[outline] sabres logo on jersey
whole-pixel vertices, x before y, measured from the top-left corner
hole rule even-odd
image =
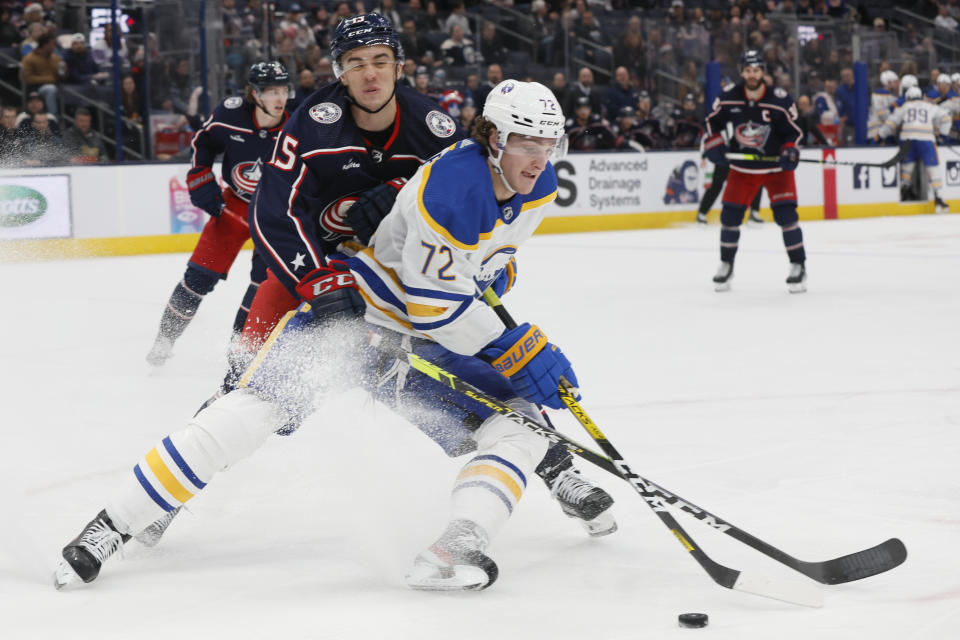
[[[735,138],[737,142],[741,147],[762,150],[770,134],[770,129],[769,125],[758,125],[749,120],[748,122],[737,126],[735,130]]]
[[[231,171],[231,177],[235,192],[244,199],[249,200],[261,178],[261,159],[257,158],[255,162],[245,162],[236,164]]]

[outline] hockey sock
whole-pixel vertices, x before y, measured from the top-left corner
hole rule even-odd
[[[233,333],[239,335],[242,331],[244,325],[248,316],[252,302],[259,287],[259,283],[255,282],[251,282],[248,287],[240,305],[237,311],[233,327]]]
[[[790,262],[803,264],[805,260],[805,252],[803,242],[802,230],[800,228],[798,222],[783,228],[782,232],[783,240]]]
[[[215,288],[219,277],[211,272],[188,265],[183,278],[174,289],[162,316],[160,330],[161,335],[174,341],[180,337],[194,316],[204,296]]]
[[[724,202],[721,212],[721,222],[720,247],[721,261],[731,263],[733,263],[737,252],[740,235],[740,230],[739,225],[742,223],[746,207],[742,205],[732,205]]]

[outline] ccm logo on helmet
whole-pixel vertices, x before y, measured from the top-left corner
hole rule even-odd
[[[314,297],[316,297],[333,290],[349,287],[355,287],[356,283],[355,278],[352,273],[336,273],[315,282],[312,286],[312,292]]]

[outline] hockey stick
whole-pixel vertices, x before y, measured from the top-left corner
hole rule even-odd
[[[659,488],[633,473],[623,461],[616,461],[584,447],[568,437],[516,411],[508,405],[440,367],[413,353],[403,352],[412,368],[482,404],[491,410],[532,430],[550,441],[563,446],[572,453],[629,482],[685,548],[716,583],[725,588],[810,607],[820,607],[823,603],[823,593],[812,585],[745,575],[740,571],[729,568],[714,561],[700,549],[668,510]]]
[[[800,560],[761,540],[710,512],[631,472],[618,452],[567,390],[561,387],[560,395],[570,411],[614,464],[622,468],[644,485],[648,493],[640,492],[648,504],[671,504],[750,547],[822,584],[839,584],[869,577],[892,569],[904,562],[907,554],[904,544],[898,538],[893,538],[873,547],[841,557],[819,562],[809,562]],[[490,293],[483,296],[508,327],[517,325],[494,293]],[[619,473],[632,484],[633,480]]]
[[[828,166],[856,166],[888,168],[901,162],[911,145],[911,141],[907,141],[898,151],[893,157],[882,163],[857,162],[847,161],[800,158],[798,161],[802,163],[810,163]],[[761,162],[779,162],[779,156],[766,156],[757,154],[741,153],[727,153],[725,157],[729,160],[735,160]]]

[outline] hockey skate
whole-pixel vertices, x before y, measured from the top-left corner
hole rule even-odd
[[[167,529],[182,507],[177,507],[138,533],[133,536],[136,541],[146,547],[153,547],[157,545]]]
[[[707,213],[698,211],[696,218],[696,222],[702,224],[707,224],[708,220]]]
[[[758,210],[751,209],[749,213],[748,223],[752,225],[761,225],[765,223],[764,219],[760,216]]]
[[[733,262],[724,262],[722,261],[715,276],[713,278],[715,291],[720,292],[731,290],[730,289],[733,271]]]
[[[560,464],[544,472],[541,476],[549,489],[553,498],[557,500],[566,515],[579,521],[590,536],[599,537],[614,533],[617,529],[617,524],[612,514],[608,511],[614,501],[607,492],[582,476],[574,466],[571,458],[567,457]]]
[[[791,293],[798,293],[806,291],[806,275],[804,263],[791,263],[791,269],[786,281],[788,288]]]
[[[104,509],[90,522],[83,531],[62,550],[62,558],[54,574],[54,585],[58,589],[80,582],[89,583],[96,579],[104,562],[123,547],[124,543],[129,540],[130,536],[119,532]]]
[[[488,540],[486,533],[475,523],[469,520],[456,520],[451,522],[440,538],[427,549],[417,556],[411,569],[404,578],[411,588],[419,590],[442,591],[478,590],[489,587],[498,578],[498,569],[496,563],[484,553]]]
[[[174,341],[160,334],[157,337],[146,357],[147,362],[152,366],[157,367],[162,366],[172,356]]]
[[[949,213],[950,211],[949,205],[938,195],[934,197],[935,209],[935,214],[942,214]]]

